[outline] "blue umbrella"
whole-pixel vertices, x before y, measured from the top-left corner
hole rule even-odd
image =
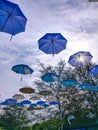
[[[93,86],[92,85],[91,90],[96,91],[98,91],[98,86]]]
[[[44,74],[41,78],[43,81],[48,82],[54,82],[60,77],[55,73],[48,73]]]
[[[41,38],[38,40],[39,45],[39,49],[47,54],[54,54],[52,55],[57,54],[63,50],[66,49],[66,45],[67,41],[60,33],[48,33],[46,34]]]
[[[16,106],[19,107],[24,107],[24,104],[22,103],[16,103]]]
[[[34,71],[27,65],[21,64],[17,65],[16,65],[12,67],[12,71],[13,71],[19,74],[25,74],[23,75],[30,74],[31,75]],[[22,81],[22,76],[21,79]]]
[[[16,104],[17,100],[12,98],[8,98],[10,99],[5,99],[7,100],[3,101],[9,105],[13,105]]]
[[[5,102],[1,102],[0,105],[6,105],[4,106],[10,105],[8,103],[4,101]]]
[[[65,80],[64,80],[60,83],[63,85],[67,87],[74,86],[78,85],[77,84],[77,82],[75,80],[71,79],[67,79]]]
[[[51,105],[58,105],[58,102],[56,101],[52,101],[48,103]]]
[[[44,106],[45,108],[49,106],[49,104],[46,104],[46,103],[41,106]]]
[[[92,74],[97,75],[98,73],[98,65],[96,65],[94,66],[89,69],[89,73]]]
[[[75,67],[82,67],[86,65],[90,64],[90,62],[93,57],[90,53],[91,52],[80,51],[74,54],[69,57],[68,63]]]
[[[35,104],[40,105],[44,105],[45,103],[45,101],[39,101]]]
[[[19,102],[24,105],[28,105],[31,104],[31,101],[27,100],[23,100],[22,102]]]
[[[84,89],[91,90],[92,86],[89,84],[80,84],[78,87],[82,89]]]
[[[31,106],[29,107],[36,107],[38,105],[34,103],[33,103],[29,105]]]
[[[0,0],[0,30],[1,32],[5,32],[11,34],[12,36],[24,31],[25,31],[25,27],[27,20],[27,19],[22,12],[18,5],[8,1],[4,0]]]

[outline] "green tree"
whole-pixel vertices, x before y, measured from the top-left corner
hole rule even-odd
[[[11,110],[4,110],[4,111],[0,116],[0,127],[4,128],[6,130],[21,130],[26,127],[26,126],[30,121],[27,116],[26,112],[23,110],[19,111],[21,110],[13,109],[9,109]]]

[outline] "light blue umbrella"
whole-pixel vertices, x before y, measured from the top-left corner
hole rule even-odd
[[[90,64],[91,60],[93,57],[90,53],[91,52],[82,51],[80,51],[74,54],[69,57],[68,63],[75,67],[82,67],[87,65]]]
[[[68,87],[72,86],[70,87],[75,86],[77,85],[77,83],[75,80],[71,79],[67,79],[65,80],[64,80],[60,83],[64,86]]]
[[[47,73],[42,76],[41,77],[42,80],[46,82],[56,82],[54,81],[58,80],[59,76],[55,73],[48,73],[50,72]]]
[[[89,84],[80,84],[78,87],[82,89],[84,89],[91,90],[92,86]]]
[[[98,91],[98,86],[93,86],[92,85],[91,90],[96,91]]]
[[[49,106],[49,104],[46,104],[46,103],[41,106],[44,106],[45,108]]]
[[[38,105],[34,103],[32,103],[32,105],[31,103],[29,107],[36,107]]]
[[[47,54],[54,54],[52,55],[57,54],[63,50],[66,49],[66,45],[67,41],[60,33],[48,33],[46,34],[41,38],[39,40],[38,39],[39,49]]]
[[[17,65],[16,65],[12,67],[12,71],[16,72],[18,74],[22,74],[20,75],[24,74],[25,75],[30,74],[31,75],[34,71],[27,65],[23,64],[19,64]],[[22,81],[22,76],[21,79]]]

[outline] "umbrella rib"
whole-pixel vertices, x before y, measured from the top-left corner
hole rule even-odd
[[[17,7],[13,8],[13,10],[10,13],[8,12],[8,15],[3,27],[2,27],[2,31],[4,31],[4,28],[5,28],[6,24],[8,22],[8,20],[10,17],[15,8]],[[7,8],[7,7],[6,7]],[[8,9],[7,10],[8,10]]]

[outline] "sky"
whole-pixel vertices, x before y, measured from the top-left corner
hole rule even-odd
[[[18,4],[25,16],[28,20],[26,26],[25,32],[20,33],[14,36],[13,37],[11,41],[10,40],[11,35],[3,32],[0,32],[0,96],[1,96],[0,100],[2,101],[7,98],[11,98],[14,94],[20,93],[19,90],[21,87],[28,86],[35,88],[34,83],[34,81],[38,76],[39,61],[45,64],[45,65],[50,64],[54,66],[62,59],[66,61],[67,62],[69,58],[69,56],[79,51],[89,51],[93,56],[93,57],[92,61],[98,64],[98,50],[97,52],[98,46],[98,2],[90,2],[87,0],[8,0],[11,2]],[[41,51],[38,47],[38,41],[42,36],[46,34],[47,33],[60,33],[68,40],[67,43],[66,49],[61,52],[53,57],[52,55],[48,55]],[[23,76],[23,79],[21,83],[20,79],[20,75],[12,71],[12,66],[16,65],[19,64],[25,64],[30,66],[34,71],[34,72],[31,76],[27,75]]]

